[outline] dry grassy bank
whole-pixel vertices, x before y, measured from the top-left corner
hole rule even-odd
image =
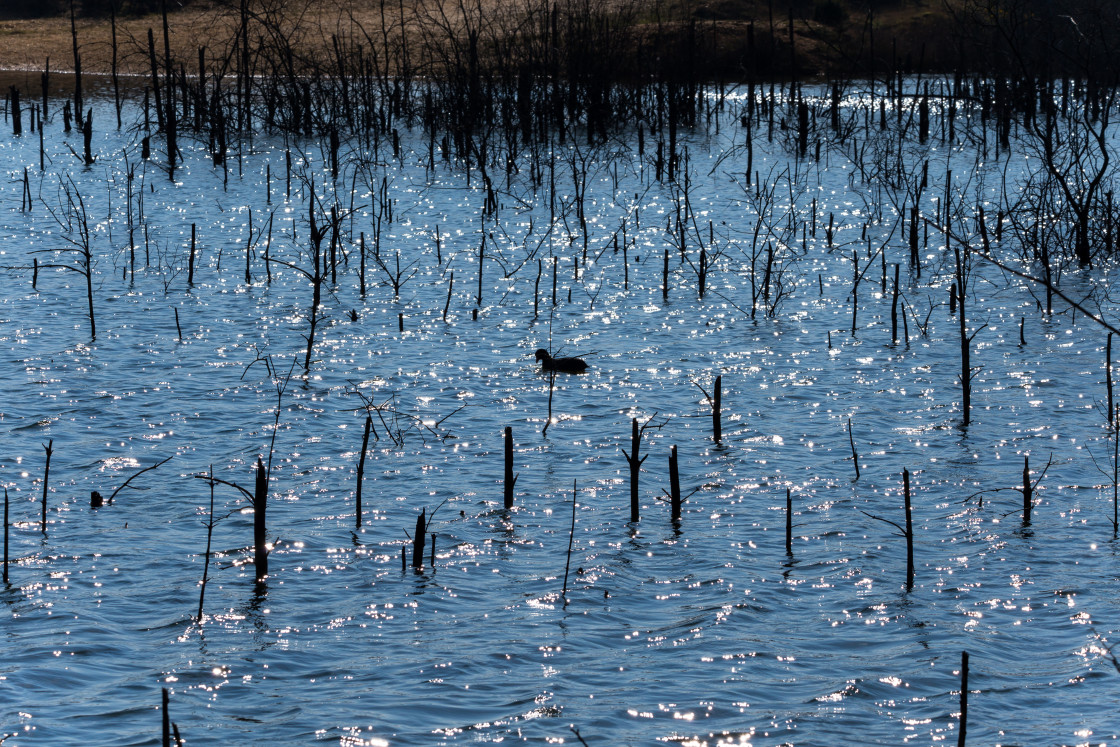
[[[406,27],[418,56],[411,63],[423,62],[423,44],[461,29],[460,4],[438,0],[398,0],[386,3],[350,0],[253,0],[252,41],[268,43],[268,35],[282,33],[305,63],[331,57],[334,37],[359,40],[374,49]],[[758,53],[774,58],[761,60],[767,70],[788,72],[789,15],[781,11],[771,15],[769,4],[752,0],[719,0],[687,6],[651,2],[627,6],[629,20],[638,26],[694,21],[706,36],[712,64],[732,80],[745,72],[744,50],[752,22]],[[922,64],[928,68],[952,68],[953,44],[945,12],[939,4],[903,2],[874,16],[876,57]],[[850,10],[837,24],[814,19],[811,5],[792,19],[799,70],[810,75],[857,69],[868,52],[868,18]],[[0,19],[0,69],[40,71],[48,64],[54,72],[74,69],[70,17],[63,16],[40,19]],[[190,72],[203,46],[210,61],[232,53],[241,23],[237,3],[200,0],[168,14],[172,56]],[[117,18],[117,67],[122,74],[144,75],[150,72],[148,33],[153,32],[158,56],[163,50],[161,17],[156,14]],[[75,20],[83,72],[110,73],[113,59],[112,27],[109,18],[79,18]],[[519,16],[534,12],[532,0],[485,0],[468,8],[475,13],[481,8],[484,23],[516,30]]]

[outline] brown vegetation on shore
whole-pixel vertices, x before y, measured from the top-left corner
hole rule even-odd
[[[374,9],[369,4],[344,0],[313,0],[309,2],[253,2],[255,15],[283,23],[293,46],[311,57],[330,51],[331,35],[344,35],[362,27],[373,28],[380,24],[380,8]],[[27,19],[0,19],[0,68],[20,70],[42,70],[48,57],[52,70],[68,71],[73,69],[72,41],[69,15]],[[233,47],[240,26],[239,5],[207,0],[168,10],[172,57],[181,60],[195,59],[199,46],[214,50]],[[116,21],[119,50],[119,73],[145,76],[149,70],[147,33],[151,28],[159,39],[162,20],[158,13],[117,17]],[[110,74],[112,65],[112,22],[110,17],[77,17],[75,21],[84,73]],[[394,15],[399,14],[403,6],[393,4]]]
[[[940,3],[905,0],[872,11],[829,0],[791,5],[760,0],[714,0],[698,3],[665,3],[654,0],[626,4],[623,15],[637,37],[647,28],[692,25],[706,36],[708,59],[705,66],[732,81],[746,75],[748,37],[753,35],[760,59],[753,61],[759,72],[788,76],[792,62],[803,75],[852,74],[867,68],[874,43],[876,58],[914,68],[950,70],[958,57],[945,8]],[[436,0],[398,0],[391,2],[348,0],[253,0],[249,5],[252,16],[268,34],[281,32],[305,64],[333,56],[334,37],[384,43],[383,14],[393,35],[403,26],[418,41],[460,26],[463,16],[479,14],[506,29],[519,28],[518,16],[527,17],[538,10],[528,1],[484,0],[466,5]],[[38,18],[4,18],[0,10],[0,69],[41,71],[48,63],[52,71],[71,71],[74,66],[69,14]],[[168,3],[171,52],[175,60],[193,60],[204,46],[210,56],[235,47],[240,25],[239,0],[198,0],[185,5]],[[162,20],[158,13],[143,15],[124,15],[117,17],[118,69],[122,75],[146,75],[149,71],[148,29],[159,39]],[[79,14],[75,20],[83,72],[109,74],[112,67],[112,24],[109,16],[85,17]],[[792,23],[796,54],[791,58],[788,43]]]

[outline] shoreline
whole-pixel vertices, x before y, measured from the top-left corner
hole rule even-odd
[[[783,14],[780,20],[767,16],[767,5],[747,0],[716,9],[699,8],[655,22],[647,15],[631,11],[616,30],[619,39],[636,45],[630,54],[649,54],[651,40],[655,49],[683,29],[697,36],[697,64],[727,80],[746,79],[750,67],[758,80],[800,78],[865,77],[870,70],[883,73],[892,68],[945,74],[961,67],[964,52],[952,50],[952,36],[947,14],[918,3],[876,16],[874,34],[880,49],[873,48],[874,63],[865,50],[867,29],[861,16],[853,12],[841,22],[827,23]],[[391,64],[402,49],[438,60],[440,51],[432,48],[460,31],[462,17],[450,17],[444,26],[433,22],[426,0],[413,0],[388,19],[353,0],[322,0],[297,17],[286,17],[284,9],[252,22],[261,44],[271,43],[268,35],[280,35],[292,48],[296,65],[314,68],[334,64],[340,42],[344,50],[363,48]],[[0,71],[39,75],[49,64],[52,73],[74,73],[73,41],[69,15],[37,19],[0,19]],[[207,63],[232,59],[240,32],[239,17],[229,8],[207,0],[168,13],[170,54],[185,72],[197,74],[200,47],[206,50]],[[148,34],[153,33],[156,61],[163,60],[162,19],[158,14],[117,18],[116,36],[117,71],[120,76],[150,77],[152,55]],[[75,22],[83,74],[113,74],[113,29],[109,18],[80,18]],[[502,30],[517,28],[518,15],[496,0],[484,0],[492,39],[508,41],[521,32]],[[393,23],[387,34],[381,25]]]

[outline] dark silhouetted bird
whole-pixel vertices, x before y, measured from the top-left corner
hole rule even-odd
[[[570,373],[582,373],[588,368],[588,364],[584,360],[574,357],[569,357],[553,358],[546,349],[541,348],[537,350],[535,354],[536,360],[540,361],[543,370]]]

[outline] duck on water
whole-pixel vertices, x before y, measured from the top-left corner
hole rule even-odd
[[[567,357],[553,358],[545,348],[539,348],[535,354],[536,360],[540,361],[542,366],[542,370],[563,372],[568,373],[582,373],[588,368],[588,364],[583,359],[575,357]]]

